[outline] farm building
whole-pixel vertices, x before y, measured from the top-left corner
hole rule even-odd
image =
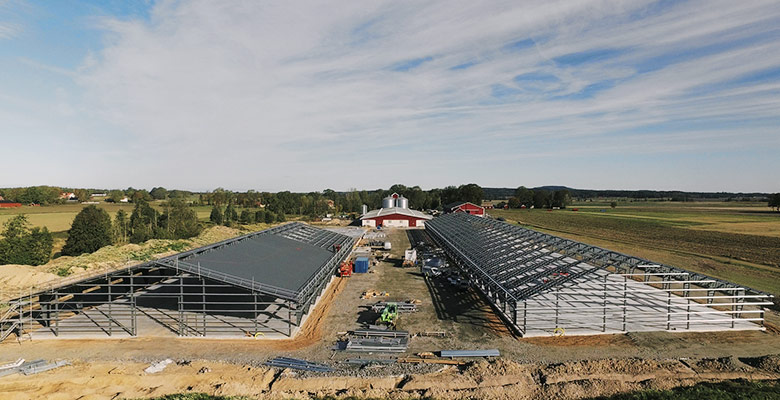
[[[110,336],[115,337],[173,335],[203,337],[288,337],[294,335],[333,276],[336,268],[351,252],[355,238],[297,223],[290,223],[146,263],[83,278],[75,278],[61,282],[56,286],[7,301],[11,305],[0,322],[0,342],[14,332],[28,334],[33,338]]]
[[[581,335],[638,331],[702,331],[763,329],[764,306],[772,305],[770,294],[700,274],[634,257],[493,220],[454,212],[437,218],[426,224],[426,230],[444,249],[513,329],[522,336],[548,336],[552,334]]]
[[[409,209],[407,199],[395,193],[383,199],[382,208],[367,212],[360,218],[362,226],[377,227],[398,227],[402,228],[411,227],[423,227],[426,221],[432,220],[432,216],[419,211]]]
[[[366,226],[392,228],[412,228],[425,226],[425,221],[429,221],[434,217],[419,211],[409,209],[409,200],[397,193],[393,194],[382,199],[382,209],[368,211],[360,217],[361,225]]]
[[[480,216],[484,216],[485,212],[485,208],[481,206],[468,202],[455,202],[444,206],[445,213],[464,213],[472,215]]]
[[[4,200],[0,200],[0,208],[12,208],[21,207],[22,205],[21,203]]]

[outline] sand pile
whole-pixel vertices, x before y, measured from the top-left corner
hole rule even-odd
[[[28,290],[43,283],[61,279],[57,275],[47,272],[44,266],[38,267],[23,265],[16,265],[13,264],[0,266],[0,299],[8,297],[17,297],[21,290]]]

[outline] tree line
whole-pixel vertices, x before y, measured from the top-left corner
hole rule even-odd
[[[263,223],[285,222],[286,218],[284,213],[280,213],[276,214],[270,211],[262,210],[253,211],[248,209],[244,209],[239,214],[237,210],[232,204],[228,204],[224,210],[218,205],[213,205],[210,215],[210,221],[217,225],[233,226],[238,223],[242,224]]]
[[[25,204],[34,204],[47,205],[64,203],[68,200],[61,198],[61,193],[71,192],[75,194],[76,198],[80,201],[88,201],[93,194],[105,194],[105,201],[110,202],[119,202],[126,197],[132,202],[143,200],[147,201],[171,199],[185,199],[193,195],[191,191],[175,190],[168,190],[162,187],[156,187],[148,191],[144,189],[136,189],[132,187],[122,190],[87,189],[83,188],[67,188],[48,186],[31,186],[33,187],[0,188],[0,194],[5,200]]]
[[[746,201],[765,201],[768,195],[764,193],[752,192],[748,193],[718,192],[696,192],[674,191],[646,190],[601,190],[577,189],[561,186],[542,186],[528,189],[535,190],[545,190],[550,192],[554,192],[560,190],[568,190],[573,199],[582,200],[600,198],[619,198],[645,200],[686,201],[705,200]],[[485,194],[485,198],[491,200],[507,200],[512,197],[515,197],[516,188],[482,188]]]
[[[515,191],[513,196],[508,199],[506,203],[502,202],[495,206],[502,209],[505,204],[510,208],[565,208],[570,205],[572,201],[572,197],[568,189],[553,190],[539,189],[529,189],[523,186],[519,186]]]
[[[372,209],[380,208],[382,199],[394,193],[407,197],[411,208],[426,210],[431,209],[440,209],[446,204],[458,201],[467,201],[477,204],[481,203],[484,195],[480,186],[472,183],[458,186],[449,186],[442,189],[423,190],[418,186],[409,187],[399,184],[393,185],[389,189],[361,190],[352,189],[346,192],[339,192],[329,189],[319,192],[297,193],[285,191],[275,193],[250,190],[246,192],[233,192],[219,187],[211,192],[203,193],[198,196],[198,203],[220,207],[230,205],[246,208],[263,208],[268,212],[279,214],[293,214],[317,217],[331,212],[352,213],[360,213],[363,204]]]
[[[181,239],[196,236],[202,231],[196,212],[181,199],[173,199],[162,205],[163,211],[159,212],[146,201],[142,199],[136,202],[133,210],[129,217],[124,210],[119,210],[113,221],[106,211],[93,205],[86,207],[76,216],[68,233],[68,237],[62,251],[63,255],[77,255],[93,252],[105,246],[112,244],[141,243],[151,239]]]

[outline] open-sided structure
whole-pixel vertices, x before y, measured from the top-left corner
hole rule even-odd
[[[299,223],[291,223],[281,226],[231,239],[157,260],[108,272],[101,275],[63,281],[56,286],[12,300],[9,308],[0,315],[0,341],[12,333],[46,337],[105,335],[122,337],[144,335],[255,337],[267,336],[286,337],[294,334],[331,278],[338,264],[348,256],[355,242],[354,238]]]
[[[426,224],[426,229],[470,279],[483,293],[513,329],[523,336],[537,336],[555,334],[591,334],[636,331],[686,331],[763,329],[763,306],[772,305],[769,294],[715,278],[528,229],[506,223],[455,212],[436,218]]]

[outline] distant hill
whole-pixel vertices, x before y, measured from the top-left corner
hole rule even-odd
[[[565,186],[547,185],[528,189],[553,191],[560,190],[568,190],[573,198],[578,198],[582,199],[591,198],[618,198],[641,199],[665,199],[677,201],[712,200],[748,200],[763,201],[768,198],[768,193],[697,192],[673,191],[639,190],[602,190],[580,189],[570,188]],[[487,200],[504,200],[514,196],[516,188],[483,188],[484,198]]]

